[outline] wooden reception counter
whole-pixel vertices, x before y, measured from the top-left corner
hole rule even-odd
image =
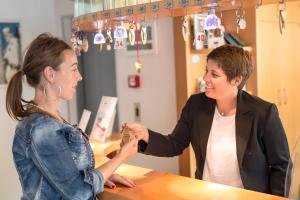
[[[124,164],[119,167],[116,173],[131,178],[138,185],[134,188],[128,188],[118,185],[116,189],[105,188],[104,192],[99,196],[101,200],[178,200],[193,200],[197,199],[206,200],[279,200],[284,200],[285,198],[247,190],[232,187],[219,184],[216,184],[194,179],[176,175],[168,173],[164,173],[130,165]],[[103,162],[103,159],[96,157],[96,166]]]
[[[232,187],[203,181],[176,175],[174,174],[160,172],[140,167],[124,164],[117,169],[116,173],[127,177],[133,180],[138,185],[134,188],[129,188],[118,185],[116,189],[105,188],[104,192],[99,196],[101,200],[179,200],[193,200],[197,199],[206,200],[282,200],[287,199],[280,197],[266,194]],[[119,134],[112,134],[112,137],[107,140],[104,144],[91,140],[90,141],[95,155],[96,167],[107,161],[107,155],[119,149],[119,145],[121,139]]]

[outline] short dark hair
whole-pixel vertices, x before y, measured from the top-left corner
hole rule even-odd
[[[67,43],[62,40],[52,36],[48,33],[43,33],[33,40],[25,54],[24,61],[23,61],[21,70],[14,74],[14,75],[9,82],[7,89],[6,96],[6,108],[9,115],[16,120],[20,120],[27,116],[31,113],[22,103],[29,103],[22,98],[22,78],[24,74],[29,85],[35,88],[39,85],[41,77],[41,73],[45,67],[50,66],[55,70],[59,70],[59,66],[63,61],[63,56],[62,52],[65,50],[72,49]]]
[[[212,60],[218,63],[218,65],[224,72],[227,77],[227,80],[230,81],[237,77],[238,76],[242,76],[242,81],[238,88],[241,89],[243,88],[251,73],[253,69],[252,61],[251,60],[251,56],[249,52],[238,46],[226,44],[214,49],[214,50],[209,53],[207,57],[207,61]]]

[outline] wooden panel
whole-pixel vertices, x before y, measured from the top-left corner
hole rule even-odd
[[[299,112],[300,110],[300,91],[299,87],[300,61],[299,55],[300,49],[300,5],[298,0],[294,2],[288,2],[286,7],[285,28],[282,35],[279,31],[277,5],[272,5],[262,6],[257,12],[257,34],[258,74],[258,96],[276,104],[288,138],[290,150],[292,150],[298,137],[300,136],[300,124],[299,126],[300,116]]]
[[[175,66],[176,94],[177,114],[177,118],[179,118],[181,113],[181,111],[185,104],[188,97],[188,82],[187,77],[188,79],[187,70],[187,55],[186,53],[187,49],[186,45],[187,46],[182,37],[181,30],[183,20],[182,17],[175,17],[177,18],[173,18],[173,26],[174,40]],[[191,172],[189,162],[190,164],[190,151],[191,150],[188,149],[184,150],[183,154],[179,156],[179,171],[180,175],[186,176],[190,176]]]
[[[281,74],[281,70],[280,68],[281,64],[280,60],[281,58],[280,53],[280,49],[276,46],[270,49],[270,47],[275,41],[278,42],[279,34],[274,33],[274,28],[278,28],[277,24],[267,22],[263,22],[258,21],[258,41],[257,58],[258,68],[257,72],[258,80],[258,96],[276,104],[280,110],[282,103],[280,96],[281,91],[280,90],[280,86],[282,85]]]
[[[299,72],[300,64],[299,60],[300,44],[300,28],[298,24],[287,22],[282,39],[282,44],[279,48],[281,53],[282,60],[281,71],[282,81],[283,83],[281,87],[282,91],[283,112],[283,116],[284,124],[289,143],[290,150],[292,150],[298,137],[300,136],[299,121],[300,123],[300,116],[299,112],[294,112],[299,109],[300,106],[299,101],[300,92],[299,85]]]

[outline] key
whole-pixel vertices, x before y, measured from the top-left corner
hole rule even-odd
[[[122,136],[122,140],[126,143],[128,143],[130,140],[130,134],[128,129],[126,125],[126,123],[121,132]]]
[[[278,4],[279,18],[279,28],[281,35],[283,32],[284,27],[285,29],[285,19],[284,21],[285,14],[285,10],[286,6],[285,3],[280,3]]]
[[[238,35],[239,32],[239,28],[240,30],[239,24],[240,18],[237,18],[237,22],[236,27],[237,25],[237,30],[236,31]]]
[[[280,32],[282,35],[283,32],[284,27],[285,29],[285,24],[283,12],[285,12],[283,10],[279,10],[279,26]]]

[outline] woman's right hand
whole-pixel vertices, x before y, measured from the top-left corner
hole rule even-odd
[[[133,137],[128,143],[122,145],[120,150],[119,155],[125,160],[126,160],[131,157],[135,155],[137,152],[137,148],[138,144],[137,146],[138,141],[137,139]]]
[[[135,155],[137,152],[138,144],[137,146],[138,141],[136,138],[132,138],[129,142],[123,145],[120,149],[120,150],[115,157],[114,157],[110,160],[106,162],[96,169],[97,170],[98,170],[103,174],[104,180],[104,181],[108,181],[111,176],[116,169],[125,161],[129,158]],[[117,181],[119,180],[119,182],[123,180],[119,179]],[[107,182],[108,184],[110,183],[108,182]]]
[[[143,140],[148,143],[149,138],[149,134],[148,129],[143,126],[139,124],[126,124],[128,129],[129,129],[129,132],[138,140]]]

